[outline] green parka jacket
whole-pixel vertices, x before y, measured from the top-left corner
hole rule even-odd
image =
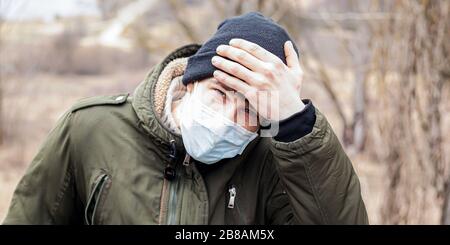
[[[215,164],[206,173],[200,173],[195,161],[187,160],[181,137],[172,133],[161,123],[152,106],[155,82],[165,66],[173,59],[193,55],[200,46],[188,45],[175,51],[153,68],[146,78],[137,88],[132,97],[127,94],[82,99],[63,115],[49,135],[15,190],[5,224],[367,224],[368,220],[361,194],[360,185],[351,163],[326,119],[317,109],[316,122],[311,133],[295,141],[287,143],[278,142],[272,138],[257,138],[249,144],[243,154],[230,159],[225,159]],[[169,180],[163,176],[169,170],[175,177]]]

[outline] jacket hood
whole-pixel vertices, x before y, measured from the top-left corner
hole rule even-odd
[[[158,142],[165,145],[174,140],[178,151],[183,151],[184,149],[183,143],[180,135],[178,135],[170,131],[160,120],[159,113],[155,107],[155,104],[161,104],[161,99],[158,95],[157,90],[161,88],[157,85],[159,79],[167,65],[172,61],[176,59],[189,57],[196,53],[201,46],[197,44],[190,44],[177,49],[171,53],[160,63],[153,67],[144,80],[135,90],[133,96],[132,105],[137,115],[144,130]],[[158,103],[154,102],[158,99]]]

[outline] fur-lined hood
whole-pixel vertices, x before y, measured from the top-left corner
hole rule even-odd
[[[175,134],[168,129],[160,120],[170,83],[174,79],[180,79],[183,74],[187,64],[187,58],[196,53],[196,52],[201,46],[196,44],[192,44],[181,47],[170,54],[160,63],[153,68],[142,83],[138,86],[134,92],[132,102],[133,107],[145,130],[158,141],[164,144],[174,140],[178,148],[183,147],[181,136]]]

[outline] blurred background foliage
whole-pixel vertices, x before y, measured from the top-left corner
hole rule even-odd
[[[223,19],[250,11],[259,11],[284,26],[299,46],[301,60],[305,75],[302,98],[311,98],[316,106],[325,113],[353,162],[361,181],[363,195],[372,224],[450,224],[450,115],[450,64],[449,19],[450,1],[440,0],[315,0],[246,0],[166,0],[40,0],[0,0],[0,221],[4,218],[15,186],[54,123],[71,104],[83,97],[132,91],[153,65],[174,49],[190,43],[201,43],[209,38]]]

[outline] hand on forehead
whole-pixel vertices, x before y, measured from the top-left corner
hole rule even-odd
[[[221,45],[216,48],[217,55],[211,59],[211,63],[217,69],[212,73],[216,79],[227,87],[231,88],[244,95],[248,100],[253,108],[257,108],[258,113],[266,119],[278,121],[286,118],[305,107],[300,98],[300,93],[303,74],[297,54],[293,45],[290,41],[284,42],[284,49],[286,64],[276,55],[256,44],[242,39],[232,39],[228,45]]]

